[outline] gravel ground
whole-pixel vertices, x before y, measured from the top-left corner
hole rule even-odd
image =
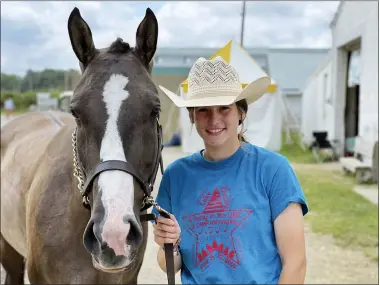
[[[312,233],[306,223],[305,229],[306,237],[308,265],[305,283],[308,284],[378,284],[378,264],[370,260],[361,252],[348,249],[344,249],[336,245],[333,238],[329,236],[316,234]],[[166,274],[161,271],[156,263],[156,257],[157,247],[153,240],[152,227],[150,227],[147,249],[142,269],[138,280],[140,284],[167,284]],[[163,154],[164,164],[166,165],[171,161],[181,156],[181,152],[176,148],[165,148]],[[1,268],[1,283],[4,283],[5,276],[3,268]],[[161,177],[159,172],[156,182],[156,186],[160,183]],[[180,284],[179,274],[176,275],[176,283]],[[1,117],[2,125],[5,121]],[[26,277],[26,284],[28,282]]]
[[[7,118],[3,115],[1,115],[1,126],[5,125],[8,121],[9,121],[14,117],[8,118]]]

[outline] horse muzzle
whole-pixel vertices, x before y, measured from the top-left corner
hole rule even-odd
[[[124,272],[131,268],[134,264],[134,259],[131,261],[130,261],[128,265],[120,267],[108,267],[102,266],[97,257],[96,256],[92,256],[92,260],[94,268],[95,268],[98,270],[106,273],[115,274]]]

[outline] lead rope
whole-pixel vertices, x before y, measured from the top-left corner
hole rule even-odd
[[[175,280],[174,261],[174,245],[171,243],[165,243],[164,245],[165,259],[166,264],[167,276],[168,284],[175,284]],[[166,218],[170,218],[170,213],[164,209],[159,206],[152,197],[148,197],[146,203],[155,208],[159,213],[161,215]],[[155,220],[155,218],[154,214],[150,214],[153,215],[148,218],[147,216],[147,220]],[[144,199],[143,203],[146,200]],[[145,215],[148,216],[149,214]]]

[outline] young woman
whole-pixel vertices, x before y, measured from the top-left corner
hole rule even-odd
[[[209,60],[201,58],[194,65],[189,74],[189,92],[186,100],[177,96],[163,87],[159,86],[178,107],[187,107],[190,119],[204,143],[204,150],[177,160],[167,167],[163,176],[157,198],[157,203],[172,214],[170,220],[158,215],[153,227],[155,241],[160,247],[157,258],[159,266],[166,273],[164,243],[175,243],[174,250],[175,272],[181,271],[182,284],[299,284],[304,282],[306,269],[306,260],[303,217],[308,211],[306,200],[295,174],[287,159],[281,155],[246,142],[241,133],[248,107],[265,93],[271,80],[265,75],[242,89],[236,70],[220,58]]]

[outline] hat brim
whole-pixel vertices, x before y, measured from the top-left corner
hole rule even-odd
[[[217,95],[219,94],[213,94],[208,97],[205,93],[205,97],[201,98],[197,98],[186,100],[162,86],[160,84],[159,87],[171,100],[177,107],[191,107],[214,106],[222,106],[229,105],[241,100],[246,99],[248,104],[250,104],[256,101],[266,93],[271,82],[270,78],[268,76],[264,76],[252,82],[245,87],[240,93],[236,94],[230,96],[225,94]]]

